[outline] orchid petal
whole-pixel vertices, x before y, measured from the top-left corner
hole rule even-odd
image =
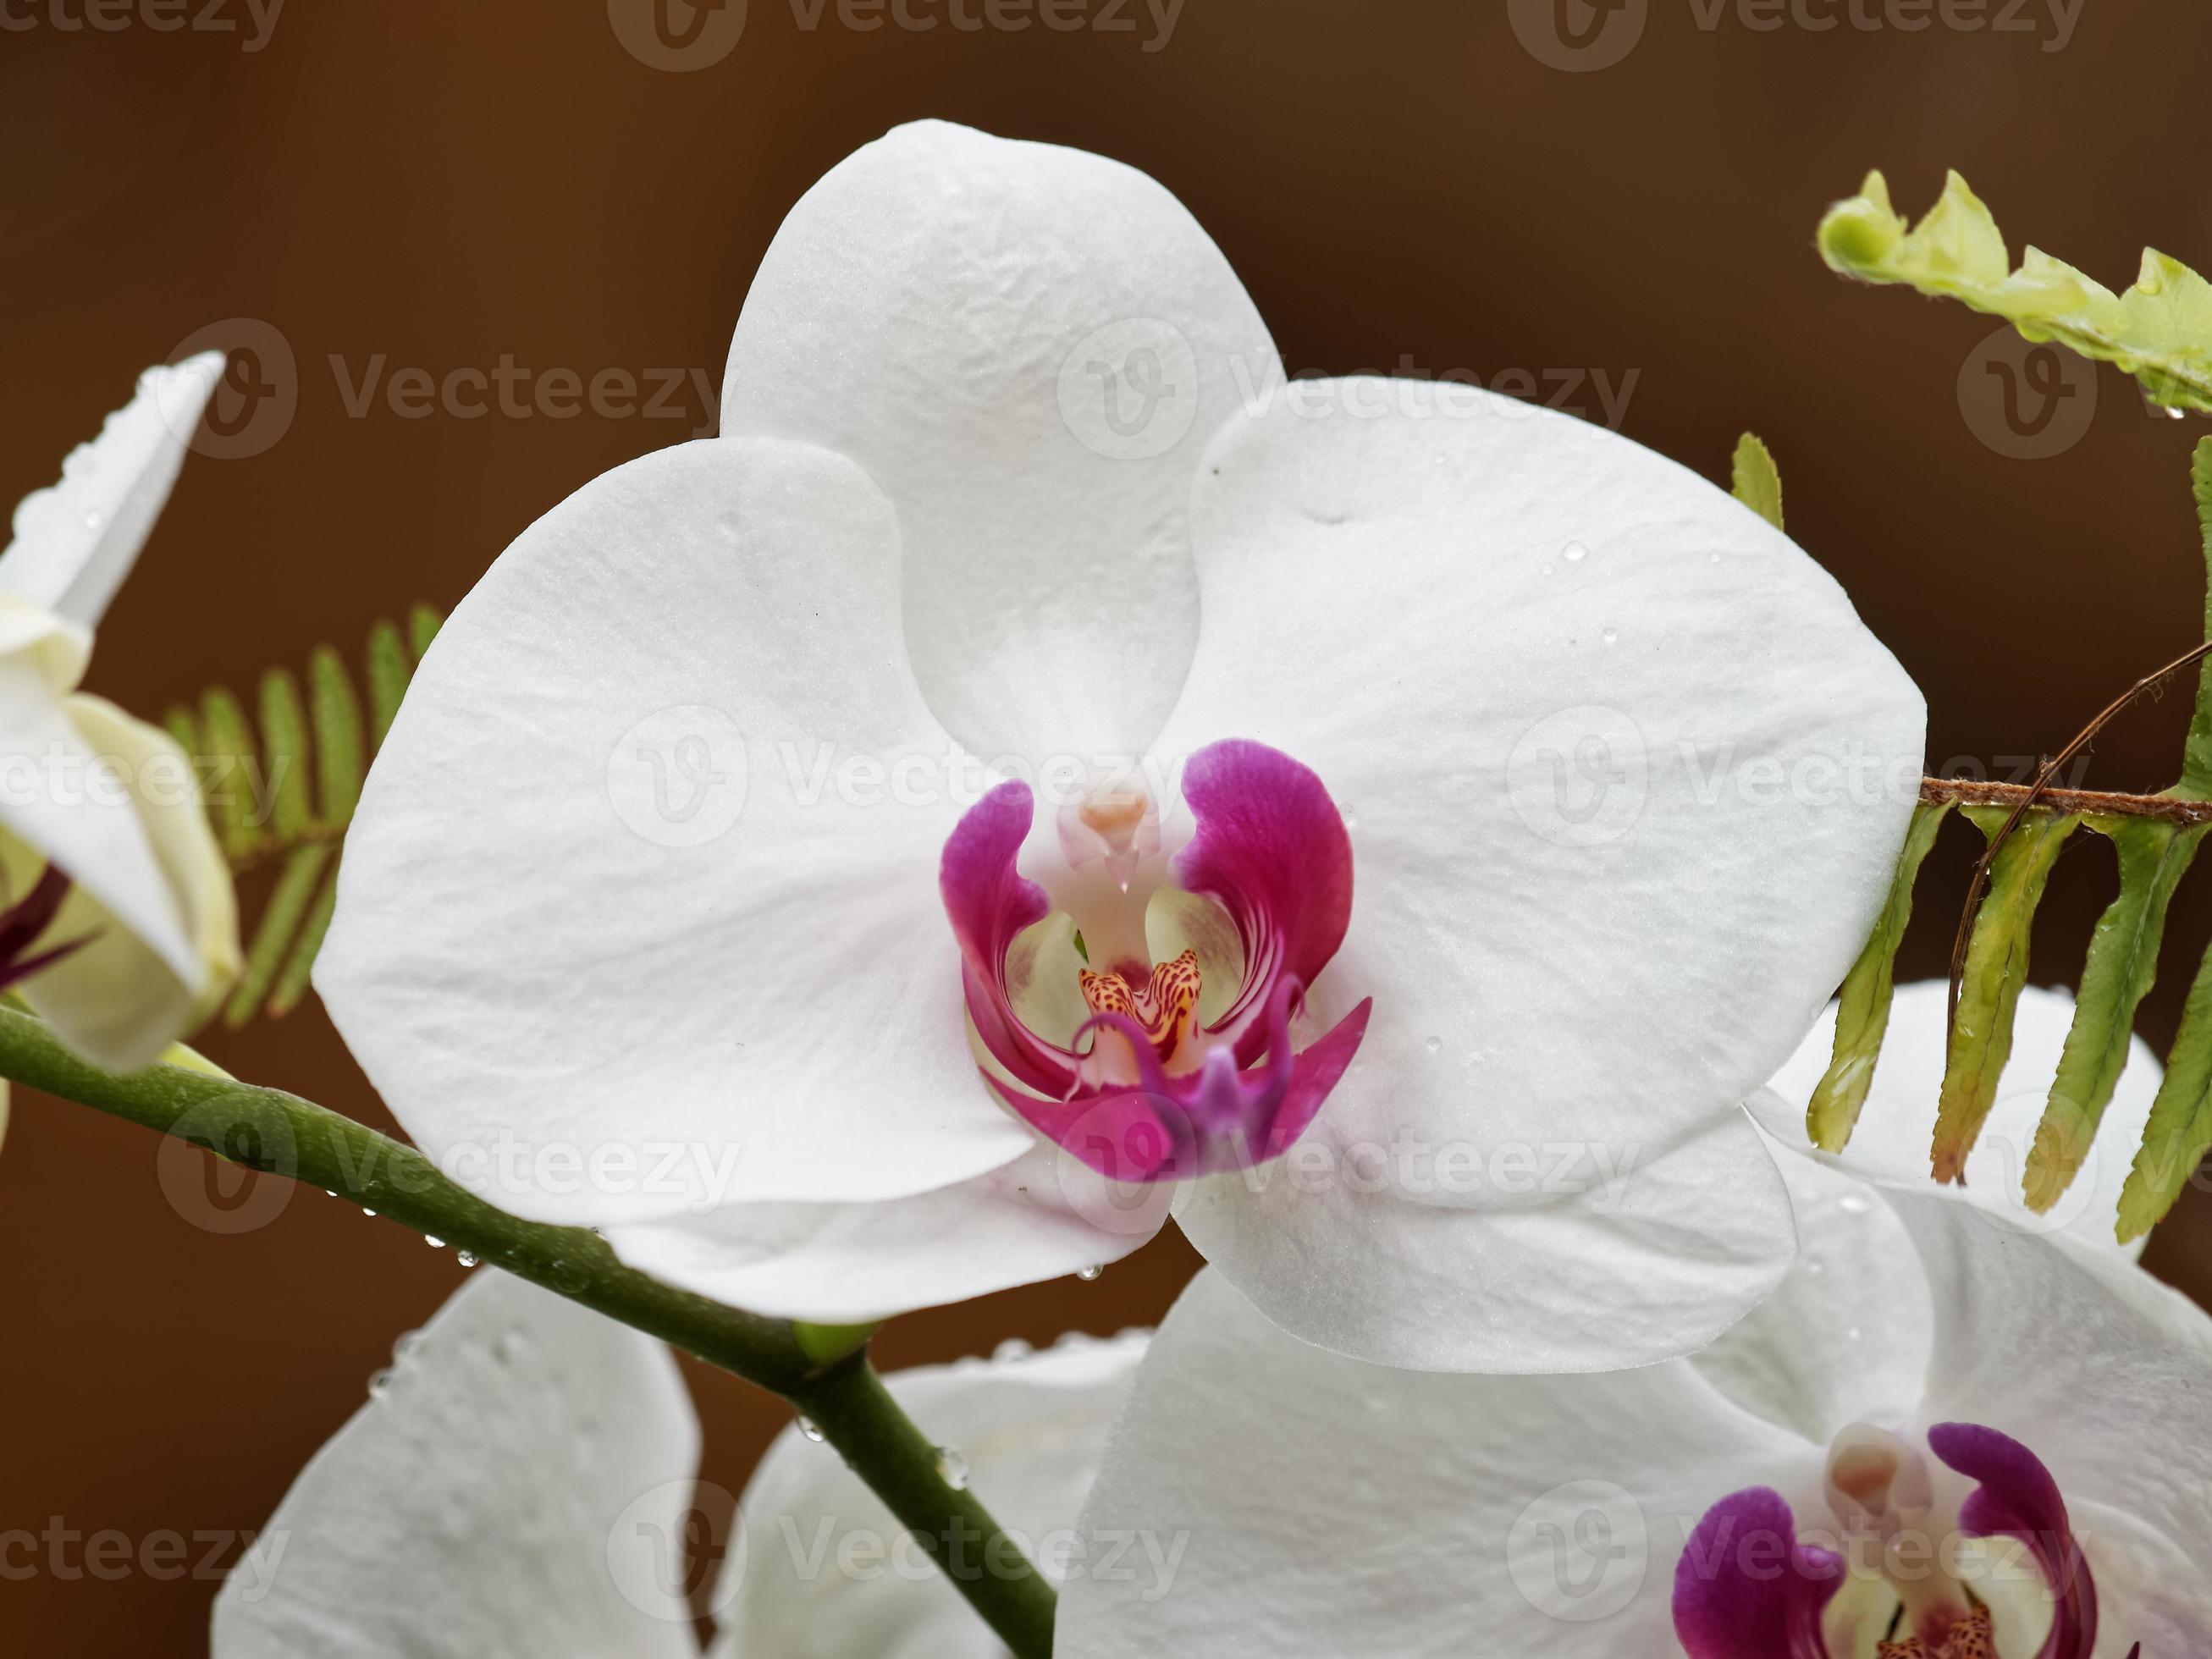
[[[103,777],[118,787],[113,807],[101,805],[88,794],[70,811],[74,822],[64,831],[46,827],[52,864],[70,878],[70,890],[33,952],[60,952],[19,987],[26,1000],[72,1048],[112,1070],[145,1066],[202,1022],[235,977],[241,961],[235,893],[230,872],[201,806],[193,765],[167,734],[98,698],[80,694],[66,700],[62,712],[82,753],[100,758]],[[33,880],[41,856],[14,842],[0,848],[11,884]],[[135,820],[136,838],[112,823],[88,836],[80,827],[90,816],[127,808]],[[156,888],[148,890],[147,858]],[[1,806],[0,821],[14,822]]]
[[[1156,1337],[1083,1518],[1086,1540],[1134,1533],[1183,1551],[1170,1580],[1149,1571],[1073,1580],[1063,1591],[1055,1651],[1060,1659],[1130,1659],[1175,1652],[1221,1659],[1276,1659],[1283,1654],[1456,1655],[1475,1650],[1528,1659],[1608,1659],[1672,1652],[1671,1576],[1687,1528],[1717,1499],[1796,1468],[1816,1492],[1820,1450],[1735,1407],[1686,1366],[1544,1379],[1425,1374],[1370,1365],[1298,1342],[1271,1324],[1213,1270],[1195,1279]]]
[[[1223,434],[1200,475],[1193,511],[1205,619],[1189,683],[1160,746],[1171,757],[1231,732],[1289,753],[1322,778],[1352,825],[1358,894],[1345,946],[1315,991],[1334,1006],[1372,994],[1376,1024],[1322,1120],[1353,1140],[1673,1148],[1679,1191],[1723,1191],[1744,1144],[1734,1133],[1708,1135],[1784,1061],[1860,949],[1882,900],[1917,790],[1925,714],[1919,696],[1827,576],[1759,516],[1675,465],[1606,431],[1468,388],[1348,380],[1311,384]],[[1696,1346],[1771,1287],[1772,1276],[1743,1271],[1741,1227],[1716,1256],[1638,1252],[1624,1229],[1607,1254],[1624,1284],[1665,1275],[1625,1334],[1599,1318],[1535,1331],[1512,1325],[1505,1297],[1490,1301],[1486,1340],[1455,1362],[1441,1334],[1423,1364],[1491,1363],[1520,1340],[1571,1367],[1656,1358]],[[1353,1303],[1374,1281],[1325,1267],[1308,1274],[1301,1301]],[[1351,1328],[1358,1313],[1291,1310],[1272,1305],[1302,1335]],[[1493,1193],[1464,1206],[1487,1220],[1523,1202]],[[1429,398],[1438,412],[1424,420],[1398,410],[1407,397]],[[1534,1297],[1523,1311],[1549,1322],[1550,1298]]]
[[[131,403],[107,417],[100,436],[67,458],[60,483],[24,498],[14,514],[14,538],[0,556],[0,586],[85,628],[95,626],[133,564],[170,493],[201,416],[223,369],[222,354],[208,351],[174,366],[148,369]]]
[[[904,1544],[905,1529],[835,1453],[791,1428],[770,1449],[745,1492],[740,1511],[749,1547],[742,1584],[720,1621],[738,1659],[1000,1659],[1006,1649],[934,1571],[918,1571],[919,1547]],[[1146,1333],[1129,1333],[1109,1341],[1074,1336],[1036,1354],[892,1372],[884,1380],[891,1395],[933,1440],[958,1452],[999,1523],[1023,1542],[1039,1569],[1055,1577],[1087,1565],[1056,1547],[1069,1538],[1147,1342]]]
[[[1786,1155],[1782,1163],[1799,1240],[1799,1255],[1778,1289],[1716,1340],[1686,1360],[1739,1406],[1824,1447],[1855,1423],[1909,1423],[1918,1412],[1934,1340],[1934,1308],[1923,1269],[1900,1220],[1872,1189],[1852,1176]]]
[[[2021,994],[2005,1082],[1967,1165],[1964,1187],[1947,1189],[2032,1233],[2056,1231],[2138,1260],[2148,1240],[2117,1244],[2118,1203],[2164,1071],[2141,1036],[2131,1039],[2129,1060],[2073,1187],[2047,1216],[2029,1211],[2021,1198],[2024,1174],[2074,1016],[2075,1000],[2066,990],[2028,987]],[[1807,1106],[1829,1064],[1838,1012],[1832,1003],[1802,1045],[1751,1104],[1754,1117],[1783,1145],[1883,1186],[1923,1192],[1930,1186],[1930,1148],[1947,1055],[1949,989],[1942,980],[1899,986],[1874,1080],[1848,1149],[1833,1158],[1812,1146],[1805,1129]]]
[[[834,1323],[861,1323],[1069,1274],[1120,1260],[1147,1242],[1164,1219],[1164,1206],[1147,1218],[1115,1204],[1111,1189],[1048,1146],[1037,1146],[999,1170],[936,1191],[896,1199],[854,1203],[747,1203],[605,1231],[609,1244],[629,1266],[720,1301],[766,1315]]]
[[[1194,1183],[1177,1203],[1176,1220],[1194,1245],[1261,1310],[1294,1335],[1339,1352],[1419,1370],[1534,1373],[1592,1370],[1652,1363],[1711,1340],[1771,1291],[1790,1268],[1795,1243],[1787,1194],[1761,1137],[1740,1113],[1663,1152],[1640,1139],[1618,1146],[1583,1146],[1560,1132],[1520,1142],[1480,1128],[1439,1144],[1407,1135],[1364,1137],[1342,1121],[1335,1103],[1369,1065],[1363,1054],[1304,1138],[1279,1164]]]
[[[386,1659],[396,1654],[467,1654],[471,1659],[544,1659],[553,1654],[629,1655],[641,1659],[696,1659],[688,1608],[665,1553],[681,1540],[700,1448],[697,1425],[673,1358],[663,1344],[489,1268],[470,1281],[416,1337],[380,1389],[305,1468],[216,1601],[211,1650],[216,1659]]]
[[[2195,1547],[2212,1534],[2212,1401],[2202,1382],[2212,1367],[2212,1321],[2187,1300],[2108,1249],[2014,1233],[1972,1206],[1936,1197],[1891,1192],[1886,1197],[1906,1224],[1928,1272],[1936,1316],[1925,1410],[1930,1419],[1983,1423],[2035,1449],[2071,1504],[2094,1503],[2126,1513],[2179,1547]],[[2208,1628],[2212,1630],[2212,1590],[2202,1602]]]
[[[1188,490],[1206,439],[1238,406],[1240,376],[1275,371],[1266,327],[1217,246],[1170,193],[1138,171],[1093,155],[930,122],[899,128],[833,168],[792,210],[756,275],[732,342],[721,409],[725,434],[804,438],[860,461],[896,505],[905,546],[907,636],[922,692],[951,732],[979,756],[1141,756],[1181,687],[1198,625],[1188,532]]]
[[[928,1194],[1004,1167],[1035,1144],[976,1079],[934,873],[960,808],[943,773],[901,793],[890,767],[960,760],[922,705],[903,659],[898,541],[889,504],[850,462],[801,444],[720,440],[649,454],[593,482],[521,536],[450,617],[424,660],[368,781],[349,839],[336,920],[315,978],[339,1026],[402,1124],[455,1178],[515,1213],[566,1224],[645,1224],[738,1201],[836,1202]],[[854,759],[881,768],[866,789],[849,787]]]

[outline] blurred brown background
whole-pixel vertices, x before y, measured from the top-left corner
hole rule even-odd
[[[2051,425],[2008,433],[1978,363],[1988,319],[1831,277],[1810,247],[1819,211],[1877,164],[1916,213],[1959,167],[2007,227],[2120,286],[2146,242],[2212,267],[2212,199],[2171,163],[2195,153],[2212,8],[2100,0],[1798,1],[1797,11],[1718,0],[1632,0],[1619,13],[1566,12],[1595,41],[1578,59],[1540,3],[1419,0],[1088,0],[1079,30],[1049,32],[1020,3],[909,0],[934,30],[849,27],[834,0],[752,0],[742,40],[711,67],[667,73],[625,48],[644,1],[393,0],[251,10],[244,0],[118,7],[108,32],[82,27],[83,0],[3,0],[0,38],[0,293],[8,370],[0,394],[0,501],[43,484],[149,364],[222,319],[259,319],[295,354],[297,416],[262,453],[190,461],[168,514],[102,633],[90,684],[146,714],[216,680],[237,685],[420,599],[449,606],[529,520],[602,469],[708,427],[726,340],[750,273],[787,204],[845,152],[902,119],[930,114],[1104,151],[1152,171],[1192,206],[1244,276],[1294,370],[1522,371],[1597,419],[1608,387],[1632,436],[1721,477],[1737,432],[1757,428],[1781,457],[1794,533],[1837,574],[1929,696],[1932,758],[2027,757],[2057,746],[2110,694],[2196,640],[2203,579],[2185,472],[2199,425],[2154,420],[2116,373],[2075,382]],[[301,1464],[362,1400],[364,1382],[460,1279],[452,1255],[307,1191],[261,1231],[214,1237],[163,1200],[151,1135],[85,1110],[23,1097],[0,1171],[0,1526],[193,1534],[259,1528]],[[68,1578],[0,1582],[0,1652],[46,1656],[201,1654],[212,1581]],[[1170,1240],[1089,1285],[1068,1282],[897,1322],[878,1345],[888,1366],[1157,1318],[1193,1265]],[[356,416],[347,396],[372,371],[498,369],[504,357],[532,370],[678,374],[665,414],[402,418],[380,393]],[[388,1127],[388,1120],[313,1004],[287,1022],[206,1041],[222,1063]],[[2110,884],[2110,853],[2084,845],[2061,868],[2036,938],[2039,981],[2069,978]],[[714,1480],[734,1490],[783,1415],[732,1378],[696,1373]],[[2186,694],[2133,714],[2101,743],[2091,780],[2155,788],[2176,775]],[[2143,1030],[2163,1046],[2212,918],[2205,881],[2185,890]],[[2153,1246],[2156,1270],[2212,1299],[2212,1199],[2194,1192]],[[1939,972],[1969,853],[1947,835],[1906,957],[1914,975]]]

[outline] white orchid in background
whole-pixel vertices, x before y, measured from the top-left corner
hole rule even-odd
[[[149,535],[180,468],[188,441],[223,365],[220,354],[206,354],[173,367],[149,369],[130,405],[109,416],[100,437],[67,457],[58,484],[26,497],[14,514],[13,539],[0,557],[0,868],[8,908],[0,916],[0,975],[76,1049],[114,1070],[143,1066],[193,1025],[225,989],[239,963],[235,903],[229,873],[201,808],[193,764],[165,733],[76,689],[88,662],[94,629]]]
[[[353,1050],[416,1142],[464,1185],[529,1218],[599,1228],[623,1260],[677,1285],[772,1315],[859,1322],[1104,1263],[1140,1245],[1168,1209],[1226,1279],[1297,1336],[1374,1360],[1435,1369],[1585,1370],[1657,1361],[1714,1337],[1774,1285],[1792,1251],[1787,1196],[1741,1103],[1785,1059],[1859,949],[1885,893],[1920,775],[1922,701],[1831,580],[1765,520],[1686,471],[1607,431],[1468,388],[1363,380],[1284,386],[1265,327],[1216,246],[1158,184],[1091,155],[933,125],[900,129],[837,167],[796,208],[763,261],[734,335],[719,438],[650,454],[592,483],[522,535],[445,624],[375,764],[352,830],[319,987]]]
[[[1195,1650],[1211,1656],[1458,1653],[1478,1628],[1492,1651],[1601,1659],[1686,1651],[1695,1659],[1839,1659],[1876,1652],[2042,1659],[2197,1654],[2212,1642],[2212,1601],[2199,1558],[2212,1518],[2201,1371],[2212,1357],[2212,1325],[2136,1267],[2056,1237],[2003,1238],[1964,1204],[1877,1191],[1810,1168],[1792,1178],[1810,1251],[1796,1275],[1743,1326],[1697,1358],[1613,1376],[1534,1381],[1428,1376],[1366,1366],[1295,1343],[1258,1318],[1212,1273],[1202,1275],[1164,1326],[1085,1522],[1092,1530],[1170,1514],[1194,1536],[1173,1593],[1149,1605],[1109,1584],[1074,1584],[1062,1600],[1057,1652],[1069,1659]]]
[[[216,1601],[213,1659],[386,1659],[393,1654],[466,1655],[469,1659],[698,1659],[690,1589],[720,1571],[708,1599],[720,1630],[712,1652],[732,1659],[988,1659],[1005,1651],[833,1451],[791,1431],[771,1449],[744,1496],[737,1529],[696,1507],[699,1426],[672,1356],[662,1344],[502,1273],[484,1270],[411,1340],[365,1406],[304,1470]],[[1068,1535],[1146,1345],[1140,1333],[1107,1341],[1071,1339],[1048,1351],[892,1374],[887,1387],[935,1435],[957,1442],[1013,1533],[1032,1539]]]
[[[1480,1629],[1483,1650],[1551,1659],[2124,1659],[2212,1652],[2212,1586],[2202,1559],[2212,1527],[2212,1320],[2138,1268],[2112,1241],[2110,1206],[2068,1227],[1927,1181],[1932,1091],[1878,1084],[1849,1158],[1778,1152],[1804,1249],[1781,1290],[1718,1341],[1695,1356],[1631,1373],[1542,1380],[1425,1376],[1335,1358],[1282,1336],[1210,1272],[1195,1282],[1158,1334],[1083,1523],[1086,1534],[1172,1517],[1193,1536],[1172,1594],[1149,1602],[1108,1582],[1073,1584],[1062,1601],[1056,1654],[1072,1659],[1199,1651],[1211,1659],[1352,1653],[1457,1655]],[[2015,1060],[2054,1073],[2071,1005],[2032,991],[2021,1004]],[[1942,984],[1901,993],[1886,1066],[1923,1052],[1944,1024]],[[2155,1092],[2158,1067],[2144,1055],[2130,1066],[2115,1112]],[[1905,1191],[1887,1152],[1915,1136],[1923,1146],[1917,1192]],[[1811,1043],[1789,1070],[1808,1094],[1826,1051]],[[1873,1146],[1871,1182],[1853,1172],[1859,1146]]]

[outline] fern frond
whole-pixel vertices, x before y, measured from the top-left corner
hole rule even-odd
[[[225,687],[211,688],[195,708],[173,708],[164,721],[170,734],[200,764],[205,806],[250,912],[255,912],[244,970],[223,1011],[224,1023],[234,1030],[259,1017],[282,1018],[304,1000],[315,959],[335,909],[340,845],[357,806],[368,762],[389,731],[417,661],[441,625],[439,612],[417,605],[402,626],[384,619],[371,628],[362,660],[365,698],[343,654],[325,644],[311,653],[304,681],[282,667],[264,674],[258,688],[258,724],[248,720],[241,699]],[[256,906],[245,892],[266,867],[276,871]]]

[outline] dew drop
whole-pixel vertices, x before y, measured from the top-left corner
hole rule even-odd
[[[432,1249],[445,1249],[445,1242],[441,1239],[435,1237],[425,1235],[426,1241]]]
[[[395,1341],[392,1351],[392,1358],[396,1366],[406,1363],[418,1348],[422,1339],[420,1332],[409,1332],[402,1335]]]
[[[390,1387],[393,1376],[392,1370],[386,1369],[377,1371],[368,1379],[368,1392],[372,1399],[380,1398]]]
[[[1444,1046],[1441,1037],[1433,1036],[1425,1040],[1425,1048],[1431,1055],[1440,1054]]]
[[[1620,638],[1620,631],[1614,628],[1606,628],[1601,635],[1602,642],[1608,647],[1617,644]]]
[[[1816,1258],[1808,1258],[1804,1264],[1804,1270],[1808,1275],[1816,1277],[1823,1275],[1826,1270],[1825,1262]]]
[[[992,1358],[995,1363],[1009,1363],[1028,1358],[1035,1352],[1032,1345],[1026,1340],[1018,1337],[1010,1337],[1000,1342],[993,1351]]]
[[[334,1199],[337,1196],[335,1191],[325,1189],[325,1196]]]
[[[939,1478],[954,1491],[966,1491],[971,1473],[967,1457],[957,1447],[939,1447],[936,1467]]]
[[[1585,545],[1578,542],[1570,544],[1565,550],[1562,556],[1570,562],[1580,562],[1588,556],[1589,550]]]
[[[472,1252],[464,1249],[458,1252],[457,1258],[460,1265],[465,1268],[472,1268],[478,1264],[478,1259]]]
[[[86,530],[97,531],[102,527],[106,521],[104,514],[97,509],[88,509],[82,516],[82,521]]]
[[[1717,565],[1722,562],[1722,554],[1717,550],[1709,555],[1709,562]]]
[[[374,1209],[364,1207],[362,1213],[366,1217],[374,1218],[377,1213]]]
[[[1076,1277],[1085,1282],[1095,1282],[1102,1276],[1104,1270],[1103,1264],[1093,1264],[1079,1270]]]
[[[803,1437],[811,1443],[822,1443],[827,1439],[823,1431],[811,1419],[802,1415],[797,1419],[798,1426]]]
[[[1847,1214],[1858,1215],[1868,1213],[1872,1210],[1874,1201],[1867,1194],[1851,1193],[1844,1195],[1838,1201],[1838,1208]]]

